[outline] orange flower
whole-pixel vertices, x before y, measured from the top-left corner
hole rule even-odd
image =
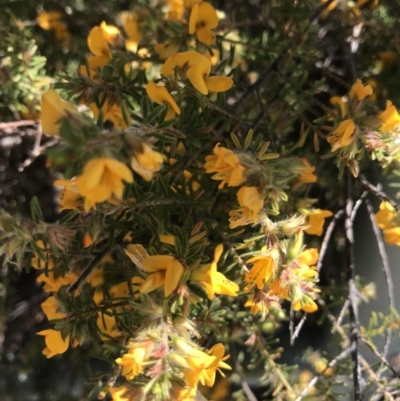
[[[248,260],[247,263],[254,263],[253,267],[250,270],[250,272],[245,274],[245,281],[246,283],[245,292],[247,292],[256,285],[258,289],[263,289],[268,281],[274,276],[275,272],[275,261],[272,256],[271,252],[256,256]]]

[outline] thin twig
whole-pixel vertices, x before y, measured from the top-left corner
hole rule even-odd
[[[89,264],[82,272],[75,282],[71,284],[67,291],[71,295],[75,290],[79,288],[90,274],[100,263],[105,256],[112,251],[112,249],[122,241],[124,237],[125,233],[122,233],[115,237],[114,246],[106,246],[102,251],[97,254]]]
[[[380,390],[385,396],[386,399],[390,401],[397,401],[394,398],[385,388],[380,382],[380,380],[376,375],[374,371],[371,368],[368,362],[360,355],[360,361],[363,367],[368,374],[371,379],[374,383]]]
[[[334,368],[339,361],[346,358],[350,355],[352,351],[351,347],[349,347],[341,352],[340,354],[330,361],[330,362],[324,370],[318,374],[313,377],[313,378],[297,397],[294,401],[301,401],[308,393],[311,388],[316,385],[316,384],[321,378],[324,374],[329,368]]]
[[[341,218],[344,213],[344,212],[343,208],[335,214],[327,229],[322,243],[318,261],[317,266],[317,270],[319,273],[321,269],[323,264],[323,260],[327,250],[330,240],[331,237],[337,222]]]
[[[396,371],[390,364],[383,355],[379,352],[374,344],[368,339],[365,336],[361,335],[360,337],[361,339],[364,343],[374,354],[381,362],[384,365],[389,369],[390,369],[394,376],[400,378],[400,372]]]
[[[373,185],[368,181],[364,178],[360,178],[361,183],[372,193],[377,197],[384,201],[386,201],[390,203],[397,211],[399,207],[397,203],[393,200],[384,192],[382,190],[379,186],[375,186]]]
[[[352,178],[351,173],[347,170],[347,174],[346,215],[345,223],[346,243],[345,255],[346,257],[346,276],[348,288],[349,310],[350,332],[350,344],[353,369],[353,389],[354,401],[361,401],[360,381],[359,368],[358,339],[359,322],[355,280],[354,247],[354,237],[353,224],[351,217],[354,206],[354,202],[352,198],[352,193],[353,189],[352,184]]]
[[[248,400],[249,401],[258,401],[247,382],[248,381],[243,380],[241,383],[243,391],[245,394]]]
[[[390,310],[393,310],[395,307],[395,298],[394,291],[393,280],[387,254],[386,251],[381,232],[376,222],[374,211],[370,201],[366,199],[366,206],[368,211],[372,226],[375,237],[377,243],[380,256],[382,263],[383,273],[384,273],[388,290],[388,295]],[[387,358],[389,350],[392,334],[392,329],[388,329],[385,340],[384,351],[384,357]]]
[[[364,200],[368,194],[368,191],[364,191],[360,198],[357,200],[352,211],[351,218],[352,221],[354,222],[357,212],[359,208],[364,201]]]
[[[298,336],[300,332],[300,331],[304,324],[307,318],[307,314],[304,314],[304,315],[296,327],[292,336],[291,337],[290,344],[293,345],[295,340]]]
[[[21,120],[23,121],[18,121],[6,122],[0,123],[0,130],[4,130],[26,126],[31,126],[36,124],[37,123],[33,120]]]

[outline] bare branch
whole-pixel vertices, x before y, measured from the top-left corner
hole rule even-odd
[[[352,181],[352,177],[350,171],[347,171],[346,219],[345,220],[346,246],[345,250],[346,264],[346,277],[348,289],[349,310],[350,330],[350,344],[353,369],[353,393],[355,401],[361,401],[361,393],[360,386],[361,376],[359,370],[358,337],[359,335],[359,321],[358,317],[357,292],[355,282],[354,246],[354,239],[353,222],[351,218],[354,207],[354,202],[352,198],[352,192],[353,188]]]
[[[342,209],[335,214],[326,231],[324,236],[319,255],[319,257],[317,265],[317,270],[319,273],[322,267],[323,261],[323,260],[327,250],[330,239],[337,222],[342,216],[344,214],[344,210]]]
[[[384,192],[382,190],[379,185],[377,186],[372,185],[370,182],[363,178],[359,179],[363,185],[372,193],[377,197],[384,201],[386,201],[390,203],[397,211],[398,209],[398,204],[393,200]]]
[[[247,382],[244,379],[241,383],[243,391],[245,394],[248,400],[249,401],[258,401]]]
[[[330,362],[324,370],[315,376],[313,378],[308,384],[301,392],[295,400],[296,401],[301,401],[308,393],[311,388],[316,385],[316,384],[324,374],[329,368],[334,368],[339,361],[346,358],[350,355],[352,351],[351,347],[349,347],[341,352],[340,354],[330,361]]]
[[[382,236],[381,232],[376,222],[375,215],[371,202],[367,199],[366,204],[369,215],[377,244],[382,263],[382,266],[386,281],[388,289],[388,295],[390,308],[391,310],[395,308],[395,299],[393,281],[389,264],[388,258]],[[388,329],[385,340],[384,351],[384,358],[387,358],[389,350],[392,334],[392,329]]]

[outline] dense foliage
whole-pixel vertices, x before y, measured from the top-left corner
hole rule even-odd
[[[35,127],[35,141],[18,171],[22,171],[44,154],[57,191],[57,220],[47,220],[39,197],[29,198],[31,215],[22,214],[17,202],[0,202],[0,246],[2,258],[1,330],[6,339],[21,328],[11,325],[19,292],[36,287],[27,302],[33,305],[37,338],[32,348],[10,341],[1,347],[3,362],[19,359],[8,373],[32,384],[36,379],[32,372],[21,378],[21,372],[41,359],[41,364],[63,361],[70,376],[79,359],[76,388],[66,388],[66,379],[47,383],[47,399],[111,399],[115,401],[264,400],[323,400],[352,399],[395,400],[397,371],[389,355],[390,343],[400,323],[395,307],[394,286],[384,244],[400,247],[400,215],[395,198],[388,195],[381,184],[397,187],[400,174],[400,132],[398,64],[400,10],[395,2],[330,0],[222,1],[181,0],[125,1],[3,1],[0,49],[0,129]],[[369,327],[360,325],[359,305],[376,296],[373,284],[356,275],[354,222],[362,206],[368,211],[386,279],[389,303],[390,314],[373,313]],[[337,355],[325,354],[319,348],[302,350],[300,366],[284,364],[280,358],[289,346],[274,339],[285,330],[293,345],[310,317],[313,325],[329,323]],[[3,383],[10,400],[23,399],[16,388]],[[386,337],[382,351],[375,343],[376,336]],[[42,290],[31,280],[18,287],[28,277],[33,277]],[[37,344],[42,343],[43,355],[37,354]]]

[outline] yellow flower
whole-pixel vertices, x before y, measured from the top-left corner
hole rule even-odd
[[[282,299],[286,299],[288,297],[289,293],[287,285],[283,286],[280,279],[278,278],[273,281],[269,283],[269,295],[273,296],[275,295]]]
[[[168,110],[166,115],[165,120],[169,120],[175,116],[175,114],[181,115],[180,109],[170,94],[164,86],[158,86],[153,82],[149,82],[146,86],[146,91],[148,95],[152,100],[158,104],[162,105],[164,104],[168,104]]]
[[[122,375],[126,377],[126,379],[131,380],[138,375],[143,372],[144,368],[143,364],[147,358],[150,353],[148,345],[144,343],[136,343],[131,346],[128,350],[128,352],[121,357],[116,359],[116,363],[122,367]]]
[[[232,296],[237,296],[237,292],[239,291],[239,286],[235,283],[226,278],[222,273],[217,271],[217,265],[221,255],[223,251],[223,247],[220,243],[216,248],[214,252],[214,258],[212,263],[203,266],[197,269],[192,272],[190,278],[194,281],[199,283],[203,285],[206,289],[208,298],[211,300],[213,299],[215,294],[225,295]]]
[[[237,197],[239,204],[241,208],[237,210],[233,210],[229,212],[229,227],[232,229],[245,225],[253,223],[255,224],[258,223],[259,218],[258,217],[260,211],[264,203],[264,199],[262,199],[258,189],[255,187],[243,187],[237,192]]]
[[[109,391],[112,397],[112,401],[128,401],[132,398],[128,395],[125,396],[126,391],[128,390],[127,387],[123,386],[115,388],[111,388],[107,391]]]
[[[378,225],[382,230],[389,229],[394,227],[394,224],[392,222],[393,218],[395,217],[396,211],[392,205],[388,202],[384,201],[382,201],[380,205],[380,209],[378,213],[376,215],[376,221]]]
[[[36,19],[37,22],[40,27],[45,30],[52,30],[56,29],[56,28],[60,22],[62,15],[60,12],[55,11],[53,12],[44,12],[40,13]]]
[[[62,21],[62,14],[59,12],[43,12],[38,16],[36,20],[38,24],[42,29],[46,30],[50,30],[54,31],[55,38],[59,41],[65,46],[69,45],[70,36],[71,36],[68,30],[66,23]]]
[[[111,45],[116,47],[120,47],[122,43],[123,39],[121,35],[120,31],[117,27],[113,25],[109,25],[104,21],[100,24],[101,32],[102,30],[102,35],[106,42]]]
[[[211,60],[207,57],[198,53],[191,58],[188,63],[189,68],[186,73],[187,77],[191,83],[198,91],[204,95],[207,95],[209,91],[216,92],[223,92],[228,90],[232,87],[233,83],[232,79],[228,77],[219,76],[215,76],[209,77],[211,70]]]
[[[136,52],[138,44],[142,37],[142,35],[139,29],[138,16],[134,13],[130,13],[125,15],[123,19],[123,28],[128,38],[125,43],[126,49],[129,51]]]
[[[315,210],[312,210],[307,213],[308,217],[308,222],[306,223],[310,226],[305,229],[305,232],[311,235],[314,235],[321,236],[323,232],[323,228],[324,224],[326,218],[332,216],[332,212],[328,210],[317,209],[313,209]]]
[[[87,39],[87,42],[89,49],[94,56],[107,58],[109,62],[112,58],[112,56],[104,34],[103,28],[99,26],[95,26],[90,32]]]
[[[382,125],[380,129],[381,131],[385,132],[393,130],[400,122],[400,116],[398,112],[396,107],[393,105],[391,101],[387,100],[386,103],[386,109],[378,115],[378,118],[383,121]]]
[[[59,179],[54,182],[55,186],[64,188],[60,193],[60,211],[72,209],[78,209],[83,204],[81,198],[79,191],[76,186],[74,180]]]
[[[179,46],[175,44],[168,41],[164,43],[158,43],[154,45],[154,51],[158,54],[160,59],[162,60],[166,60],[167,59],[178,52],[179,48]]]
[[[395,228],[386,229],[384,232],[384,239],[387,244],[391,245],[395,245],[400,246],[400,227],[393,227]]]
[[[174,343],[177,348],[182,352],[183,352],[187,363],[191,369],[189,370],[184,369],[184,373],[188,386],[192,388],[196,386],[199,381],[204,385],[209,386],[213,386],[215,379],[215,375],[217,370],[225,377],[220,369],[232,369],[224,362],[230,355],[224,356],[225,352],[225,347],[220,343],[215,345],[206,353],[178,338]]]
[[[304,312],[311,313],[318,311],[318,307],[314,300],[309,297],[305,296],[300,300],[298,300],[294,302],[292,306],[294,311],[298,311],[303,310]]]
[[[216,372],[218,370],[221,375],[225,377],[224,373],[220,370],[223,369],[221,368],[231,370],[231,367],[223,361],[229,358],[229,355],[224,356],[225,352],[225,348],[222,343],[218,343],[213,346],[207,353],[215,358],[213,362],[206,369],[206,371],[203,377],[205,382],[201,381],[202,384],[210,387],[214,385]]]
[[[329,137],[328,136],[327,140],[331,145],[331,152],[335,152],[337,150],[341,148],[349,145],[352,143],[355,132],[355,125],[352,119],[348,119],[343,121],[342,121]]]
[[[41,305],[42,309],[46,316],[48,320],[62,319],[66,316],[66,312],[59,312],[59,306],[57,300],[54,296],[49,296]]]
[[[355,96],[359,101],[360,101],[366,97],[372,95],[373,91],[372,87],[369,85],[363,85],[360,79],[357,79],[355,83],[352,86],[349,93],[350,100],[353,100]]]
[[[132,169],[141,176],[147,181],[151,181],[154,177],[156,173],[160,170],[163,160],[163,155],[158,152],[153,150],[150,146],[145,143],[142,143],[142,153],[134,151],[135,156],[132,158],[131,165]]]
[[[78,277],[74,272],[70,273],[64,277],[61,276],[55,277],[54,272],[51,270],[47,272],[47,276],[44,272],[36,278],[36,281],[45,283],[44,290],[48,292],[58,292],[60,288],[64,285],[69,285],[74,282],[75,282]]]
[[[148,293],[153,291],[162,286],[164,286],[164,295],[167,297],[176,289],[183,272],[183,266],[174,256],[168,255],[156,255],[145,258],[142,262],[142,266],[143,270],[149,273],[152,273],[143,283],[140,288],[140,293]]]
[[[42,129],[45,134],[55,136],[59,134],[60,126],[61,125],[60,121],[62,118],[66,118],[73,117],[73,115],[79,113],[77,108],[72,104],[61,99],[61,97],[52,89],[50,89],[42,95],[41,106],[41,119]]]
[[[211,177],[213,179],[222,181],[219,186],[219,190],[223,188],[226,183],[229,186],[238,186],[244,183],[245,179],[244,175],[245,167],[241,164],[237,155],[230,150],[219,146],[218,142],[214,148],[214,155],[207,156],[204,166],[206,173],[217,173]]]
[[[250,270],[250,272],[245,274],[245,280],[246,284],[245,291],[248,292],[252,287],[256,285],[258,289],[263,289],[268,281],[274,276],[275,272],[275,261],[273,257],[269,254],[265,254],[256,256],[248,260],[247,263],[254,263],[253,267]]]
[[[100,203],[110,199],[113,193],[118,199],[122,199],[124,187],[123,180],[129,183],[133,182],[133,175],[126,165],[114,159],[104,158],[98,158],[96,159],[91,159],[85,166],[81,175],[76,178],[76,185],[80,193],[85,199],[84,209],[87,211],[94,207],[96,203]]]
[[[174,76],[174,71],[175,67],[182,68],[189,62],[189,60],[199,54],[195,51],[191,50],[186,52],[177,53],[168,58],[165,62],[161,68],[160,72],[162,75],[169,76]]]
[[[103,120],[106,121],[108,120],[112,122],[115,127],[123,129],[128,127],[123,116],[122,110],[119,104],[115,102],[111,104],[109,100],[104,102],[102,109],[103,115]],[[99,116],[99,110],[95,103],[91,103],[88,107],[93,113],[93,117],[96,121]],[[130,116],[128,115],[129,120],[128,124],[130,124]]]
[[[312,183],[317,181],[317,178],[314,173],[315,169],[315,167],[310,165],[306,158],[302,158],[302,162],[304,163],[304,167],[301,168],[300,176],[298,177],[298,181],[301,183]]]
[[[137,267],[141,270],[143,269],[142,264],[143,260],[149,257],[149,256],[145,248],[140,244],[129,244],[126,249],[125,252],[126,254]]]
[[[45,336],[46,347],[43,351],[43,354],[47,357],[45,358],[50,358],[58,354],[62,354],[68,349],[69,345],[69,335],[64,340],[62,337],[61,332],[56,330],[48,329],[49,330],[44,330],[37,333],[39,335]]]
[[[319,256],[318,249],[314,248],[309,248],[299,253],[295,260],[295,264],[299,266],[302,269],[307,269],[312,266],[316,264]]]
[[[211,62],[209,58],[194,51],[189,51],[187,52],[178,53],[168,58],[161,68],[161,75],[174,76],[174,71],[175,67],[184,68],[187,64],[188,68],[186,74],[186,76],[194,87],[203,95],[207,95],[209,91],[218,92],[228,91],[233,86],[233,81],[231,78],[220,76],[215,76],[209,77],[211,70]]]
[[[207,2],[201,2],[193,5],[190,16],[189,21],[189,34],[196,34],[198,40],[203,43],[207,45],[211,45],[215,40],[215,35],[212,30],[218,26],[218,17],[215,9]]]
[[[184,11],[184,4],[183,0],[166,0],[166,2],[169,6],[168,13],[168,19],[171,20],[178,21],[182,19]]]

